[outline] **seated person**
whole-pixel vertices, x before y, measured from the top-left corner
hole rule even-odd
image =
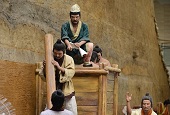
[[[80,7],[76,4],[71,7],[70,16],[70,21],[67,22],[62,25],[61,30],[61,39],[63,40],[67,47],[66,54],[71,55],[69,56],[73,57],[75,64],[80,64],[84,63],[83,66],[86,67],[90,67],[93,65],[90,62],[91,54],[92,56],[93,47],[93,43],[90,42],[89,35],[88,26],[79,19],[81,18],[80,11]],[[79,49],[80,47],[88,53],[82,57],[80,54]],[[74,48],[72,44],[73,43],[77,48]]]
[[[96,45],[93,50],[93,51],[97,52],[98,56],[98,59],[97,64],[100,65],[98,64],[102,63],[106,66],[111,66],[110,62],[106,59],[102,57],[102,52],[101,47],[100,49],[98,45]]]
[[[64,95],[60,89],[58,90],[57,90],[52,93],[51,100],[53,106],[51,107],[53,108],[43,111],[42,111],[40,115],[72,115],[74,114],[70,111],[63,108],[64,100]]]
[[[132,98],[132,93],[131,95],[128,91],[126,95],[127,109],[127,115],[158,115],[153,111],[152,107],[153,103],[152,102],[152,97],[148,94],[150,93],[146,93],[145,96],[144,95],[141,101],[141,108],[132,110],[131,107],[130,102]]]

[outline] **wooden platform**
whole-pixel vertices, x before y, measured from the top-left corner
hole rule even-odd
[[[94,68],[90,67],[88,68],[80,67],[76,67],[76,73],[73,79],[74,87],[75,87],[76,97],[78,109],[78,115],[106,115],[106,110],[107,102],[106,104],[107,84],[107,76],[108,72],[103,69]]]
[[[76,98],[78,109],[78,115],[106,115],[106,108],[107,104],[106,100],[107,88],[107,77],[108,71],[105,71],[107,70],[91,67],[86,67],[76,66],[76,70],[75,75],[73,78],[73,81],[76,94]],[[44,109],[45,105],[46,91],[46,83],[42,80],[40,76],[37,76],[37,92],[37,104],[36,102],[37,108],[36,106],[37,115]]]

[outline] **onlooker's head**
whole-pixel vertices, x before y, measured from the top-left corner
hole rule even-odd
[[[80,12],[80,8],[78,4],[76,4],[72,6],[70,12],[70,18],[73,25],[77,25],[79,21],[81,16]]]
[[[63,92],[59,89],[60,90],[57,90],[52,93],[51,100],[53,106],[52,109],[56,111],[62,110],[60,109],[63,107],[64,101],[64,96]]]
[[[150,93],[146,93],[145,96],[144,95],[141,102],[141,106],[144,111],[147,111],[151,109],[152,107],[152,97],[148,94]]]
[[[92,62],[97,63],[98,61],[98,57],[97,52],[93,51],[92,53],[91,60]]]
[[[168,99],[164,101],[164,105],[167,106],[169,103],[170,105],[170,99]]]
[[[102,49],[98,47],[100,46],[96,45],[93,49],[93,51],[97,52],[99,60],[102,56]]]
[[[58,39],[54,45],[53,47],[53,51],[54,59],[61,59],[63,56],[65,52],[66,48],[65,44],[59,39]]]

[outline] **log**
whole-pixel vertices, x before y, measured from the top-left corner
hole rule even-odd
[[[52,63],[51,62],[53,59],[53,36],[50,34],[46,34],[45,37],[45,54],[46,66],[45,71],[46,69],[46,75],[47,91],[47,107],[49,110],[52,106],[51,101],[51,95],[56,89],[55,80],[55,76],[54,67]]]

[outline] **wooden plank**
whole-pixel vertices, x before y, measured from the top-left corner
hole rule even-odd
[[[98,78],[96,77],[79,77],[75,76],[74,78],[73,76],[73,80],[75,91],[78,92],[98,92]]]
[[[84,112],[80,111],[79,110],[78,115],[98,115],[97,112]]]
[[[90,67],[85,68],[81,67],[83,68],[78,68],[77,66],[76,70],[75,75],[81,76],[82,75],[90,75],[88,74],[92,75],[96,75],[93,77],[97,77],[102,74],[103,76],[103,74],[107,74],[110,72],[103,70],[105,69],[98,69]]]
[[[96,112],[97,110],[97,106],[79,106],[78,109],[78,111],[89,112]]]
[[[76,97],[77,105],[80,106],[97,106],[98,104],[98,92],[93,92],[95,93],[91,92],[85,92],[83,93],[76,93]]]
[[[78,106],[78,115],[98,115],[97,112],[97,106]]]

